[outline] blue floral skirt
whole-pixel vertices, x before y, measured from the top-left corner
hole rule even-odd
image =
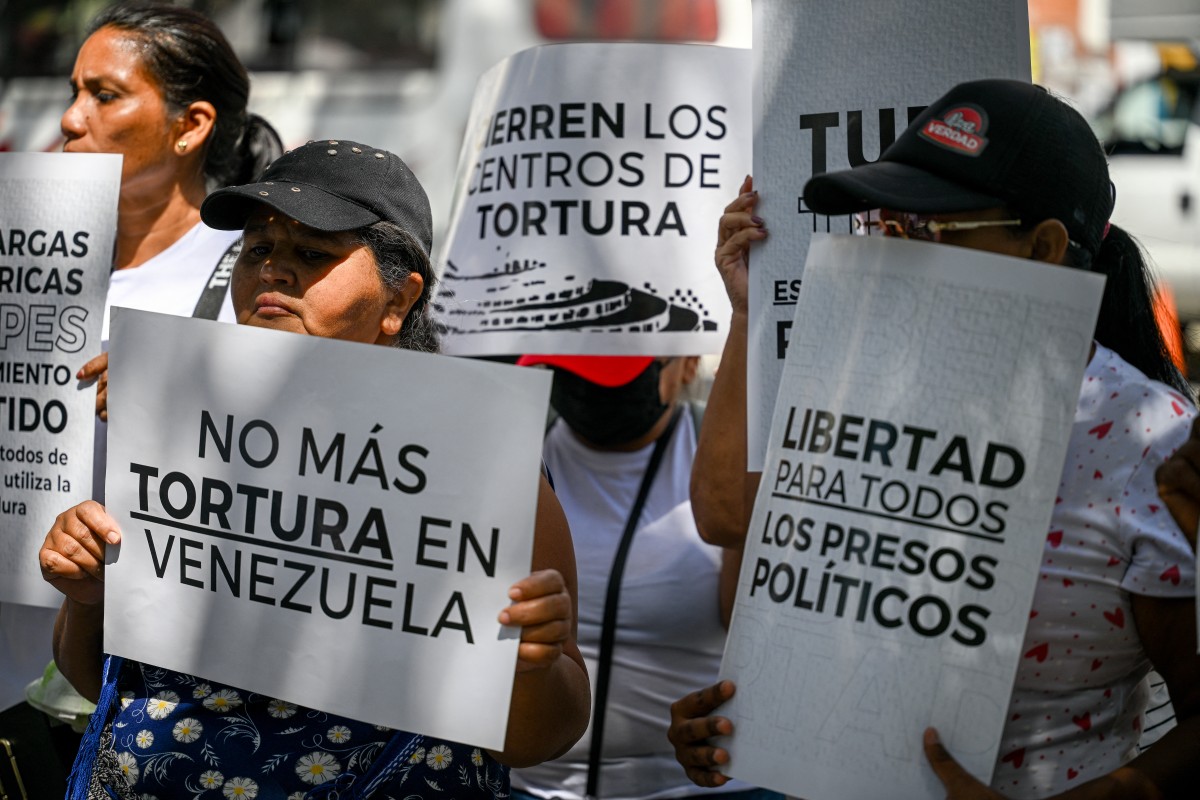
[[[114,679],[119,697],[108,721],[89,742],[86,738],[75,769],[93,761],[84,751],[94,747],[95,754],[90,776],[75,776],[87,785],[88,800],[173,800],[303,800],[307,798],[419,798],[498,800],[509,797],[508,769],[478,748],[422,737],[328,714],[292,703],[135,662],[124,662]]]

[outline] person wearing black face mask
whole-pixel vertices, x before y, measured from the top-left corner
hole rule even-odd
[[[596,449],[638,449],[649,441],[655,441],[669,422],[667,413],[674,405],[673,398],[663,399],[663,380],[668,380],[667,392],[677,394],[682,387],[678,380],[686,377],[685,384],[696,369],[680,358],[667,362],[654,358],[636,377],[624,384],[610,385],[595,382],[571,371],[569,367],[556,369],[551,398],[551,405],[575,435],[586,444]],[[644,359],[638,358],[631,365],[637,367]],[[687,373],[683,376],[675,377],[682,370]],[[669,367],[664,377],[664,366]]]
[[[595,688],[592,721],[583,739],[559,759],[512,772],[513,796],[525,800],[581,800],[586,796],[617,800],[711,794],[692,785],[676,761],[666,737],[670,703],[682,693],[711,683],[717,675],[740,562],[739,555],[704,543],[696,529],[687,492],[696,443],[698,417],[683,399],[684,388],[696,378],[697,357],[525,356],[518,364],[547,366],[555,370],[551,401],[558,416],[547,431],[543,456],[571,528],[577,557],[579,586],[578,641]],[[721,800],[747,795],[782,797],[730,781]]]

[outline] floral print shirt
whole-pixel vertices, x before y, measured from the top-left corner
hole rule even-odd
[[[119,675],[120,704],[103,740],[106,759],[126,785],[110,787],[117,797],[145,800],[303,800],[311,790],[349,775],[364,776],[394,737],[412,738],[410,734],[336,716],[164,669],[126,661]],[[476,798],[480,800],[501,800],[509,795],[508,769],[479,748],[427,739],[407,758],[407,763],[371,796],[378,798]]]
[[[1147,377],[1108,348],[1098,344],[1084,376],[1050,526],[991,787],[1015,800],[1054,796],[1114,770],[1136,756],[1150,685],[1144,680],[1152,665],[1133,619],[1133,596],[1191,599],[1196,595],[1196,556],[1157,494],[1154,471],[1186,439],[1195,412],[1190,402],[1166,386]]]

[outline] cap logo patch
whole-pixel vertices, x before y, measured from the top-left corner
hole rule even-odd
[[[978,156],[988,144],[988,139],[984,136],[987,126],[987,115],[983,109],[972,105],[954,106],[940,117],[929,120],[919,133],[925,139],[941,147],[970,156]]]

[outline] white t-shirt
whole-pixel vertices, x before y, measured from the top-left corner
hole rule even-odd
[[[685,408],[660,465],[629,552],[623,579],[605,722],[600,796],[620,800],[714,793],[689,783],[666,738],[670,704],[687,693],[715,682],[726,636],[719,615],[718,581],[722,550],[704,543],[695,528],[689,498],[690,472],[695,450],[695,432],[690,414]],[[543,454],[572,532],[578,568],[579,644],[594,685],[607,583],[614,556],[654,445],[632,452],[601,452],[586,448],[560,419],[548,432]],[[579,800],[585,793],[591,728],[565,756],[536,767],[511,771],[513,786],[538,796]],[[730,782],[724,791],[749,788]]]
[[[1186,599],[1195,596],[1195,554],[1157,495],[1153,471],[1186,439],[1194,410],[1185,399],[1161,383],[1152,381],[1107,348],[1098,345],[1086,371],[1022,653],[992,786],[1011,798],[1039,798],[1062,792],[1113,770],[1135,756],[1149,693],[1146,678],[1151,667],[1134,626],[1131,595]]]
[[[114,271],[111,275],[106,301],[102,334],[102,348],[108,349],[110,315],[112,307],[124,307],[179,316],[191,316],[219,260],[233,243],[241,236],[241,232],[216,230],[199,223],[167,249],[137,267]],[[95,465],[93,473],[93,498],[103,503],[107,450],[107,424],[97,419],[95,443]],[[227,290],[218,318],[219,322],[236,322],[230,294]]]
[[[241,231],[220,231],[199,223],[165,250],[137,267],[113,271],[110,276],[101,338],[106,349],[109,336],[110,312],[112,307],[125,307],[179,316],[191,316],[200,297],[220,258],[241,235]],[[222,321],[235,321],[231,298],[227,291],[218,319]]]

